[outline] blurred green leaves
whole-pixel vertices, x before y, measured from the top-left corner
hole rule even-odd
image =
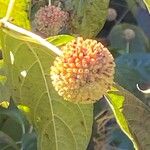
[[[140,92],[138,90],[136,86],[137,84],[148,83],[150,82],[150,54],[148,53],[134,53],[130,54],[125,54],[121,56],[119,56],[116,60],[116,68],[115,81],[128,90],[133,93],[145,103],[148,104],[148,99]]]
[[[109,39],[111,44],[111,48],[114,49],[118,50],[120,54],[127,53],[128,53],[128,50],[130,53],[137,52],[145,52],[149,50],[149,41],[147,37],[142,30],[138,27],[134,25],[123,23],[125,24],[121,24],[114,26],[114,27],[111,31],[110,36],[109,34]],[[130,29],[134,31],[135,35],[135,37],[133,39],[129,40],[129,41],[125,39],[124,31],[127,29]]]
[[[148,107],[132,94],[126,90],[121,87],[117,85],[113,86],[116,87],[109,92],[108,91],[107,100],[115,115],[116,119],[118,123],[122,129],[128,136],[132,141],[134,143],[134,147],[138,150],[140,149],[149,150],[150,148],[150,140],[149,142],[150,134],[150,111],[149,107]]]
[[[130,83],[131,85],[135,86],[134,81],[135,78],[137,84],[138,80],[140,82],[139,78],[142,81],[150,81],[150,75],[149,77],[150,71],[150,67],[149,69],[150,63],[150,54],[142,53],[135,53],[133,54],[126,54],[119,57],[116,60],[117,67],[116,68],[117,71],[115,72],[117,73],[116,77],[116,81],[120,83],[121,84],[126,85]],[[130,72],[132,75],[132,73],[136,75],[135,76],[131,75],[130,76]],[[123,80],[126,80],[124,83]],[[122,74],[122,78],[121,76]],[[122,84],[121,82],[122,80]],[[130,79],[127,79],[128,78]]]
[[[139,149],[150,150],[149,144],[150,145],[149,139],[150,131],[150,123],[149,119],[150,115],[150,108],[143,103],[144,101],[147,105],[146,99],[143,94],[138,91],[136,85],[142,83],[148,83],[150,80],[150,59],[149,50],[150,46],[148,37],[145,34],[137,25],[133,25],[125,23],[122,23],[113,27],[110,33],[109,38],[111,46],[116,57],[116,68],[115,81],[125,88],[129,90],[130,92],[117,85],[114,87],[118,90],[113,89],[107,94],[108,101],[115,115],[117,121],[120,126],[123,130],[135,144],[135,148]],[[124,30],[129,29],[134,30],[135,37],[129,40],[125,38]],[[131,91],[134,95],[130,93]],[[134,15],[137,13],[136,11]],[[145,18],[141,18],[144,20]],[[133,96],[136,95],[137,97]],[[139,97],[140,99],[136,98]]]

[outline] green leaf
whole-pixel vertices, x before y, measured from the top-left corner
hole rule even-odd
[[[71,41],[75,38],[74,37],[69,35],[58,35],[56,36],[52,36],[48,38],[47,37],[47,41],[48,41],[53,44],[58,46],[62,46]]]
[[[72,28],[72,32],[83,36],[87,38],[87,37],[90,38],[96,36],[98,33],[102,28],[105,22],[107,15],[107,9],[109,4],[109,0],[72,0],[65,0],[65,4],[66,10],[71,12],[72,16],[71,15],[72,19],[71,22]]]
[[[150,14],[150,1],[148,0],[143,0],[149,12]]]
[[[121,87],[117,85],[115,85],[115,87],[112,91],[108,92],[107,99],[107,100],[115,115],[117,121],[121,128],[127,135],[132,141],[134,145],[134,147],[138,150],[144,149],[145,150],[149,150],[150,148],[150,111],[149,107],[148,107],[132,94],[126,90]]]
[[[53,88],[50,77],[50,68],[56,56],[52,51],[34,42],[27,40],[19,40],[19,38],[14,38],[15,36],[11,36],[8,31],[6,35],[4,32],[2,37],[4,60],[7,65],[7,75],[10,85],[9,85],[11,93],[18,104],[24,105],[30,107],[30,112],[26,114],[28,118],[34,125],[38,134],[38,149],[43,150],[82,150],[86,149],[90,139],[92,127],[93,115],[93,105],[83,105],[75,104],[68,102],[64,101],[62,97],[58,96],[57,92]],[[19,35],[16,33],[16,37]],[[9,57],[11,53],[11,58]]]
[[[114,26],[114,27],[111,32],[109,36],[110,41],[111,45],[112,48],[120,50],[123,50],[124,53],[127,53],[128,52],[128,48],[130,53],[135,52],[141,52],[145,51],[149,49],[149,43],[148,39],[142,30],[138,27],[130,24],[125,23],[118,25]],[[124,33],[123,35],[125,29],[130,29],[134,31],[135,33],[135,38],[134,38],[130,41],[129,42],[129,46],[128,46],[128,42],[124,37]]]
[[[28,2],[30,1],[26,0],[16,0],[15,3],[15,4],[12,11],[11,18],[10,18],[12,23],[16,24],[17,25],[27,29],[30,29],[30,25],[27,12],[28,10]],[[0,7],[1,5],[0,14],[0,18],[1,18],[5,17],[8,5],[10,0],[0,0]]]

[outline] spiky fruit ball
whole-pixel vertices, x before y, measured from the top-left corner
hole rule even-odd
[[[117,16],[117,13],[115,9],[113,8],[109,8],[108,11],[107,19],[108,21],[112,21],[116,20]]]
[[[123,35],[126,40],[129,41],[135,38],[135,34],[134,30],[127,28],[129,29],[125,29],[123,32]]]
[[[77,102],[84,103],[93,103],[103,97],[103,96],[111,87],[113,83],[114,75],[114,66],[115,68],[114,60],[111,54],[106,47],[104,47],[101,43],[91,39],[87,39],[85,40],[81,37],[79,37],[74,40],[62,48],[63,52],[63,55],[55,59],[54,64],[51,68],[51,75],[52,83],[59,95],[64,97],[65,100],[71,101],[77,103]]]
[[[62,10],[61,9],[61,8],[55,6],[49,5],[50,6],[45,6],[40,8],[35,15],[34,23],[35,27],[36,30],[39,31],[47,36],[57,35],[67,24],[68,19],[69,15],[68,13]]]

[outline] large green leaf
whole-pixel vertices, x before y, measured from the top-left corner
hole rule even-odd
[[[116,88],[109,92],[108,91],[107,100],[111,107],[115,115],[116,119],[118,123],[122,129],[128,136],[133,142],[136,149],[141,150],[149,150],[150,148],[150,111],[149,107],[148,107],[132,94],[121,87],[117,85],[116,84]]]
[[[16,0],[11,14],[11,18],[10,18],[12,22],[13,23],[24,28],[29,29],[30,29],[30,25],[27,12],[28,8],[28,2],[30,1],[26,0]],[[0,0],[0,18],[4,17],[6,14],[7,9],[8,5],[11,0]]]
[[[150,14],[150,1],[148,0],[143,0],[149,12]]]
[[[68,102],[64,101],[62,97],[59,97],[57,93],[54,89],[51,82],[50,77],[50,68],[56,56],[48,49],[35,42],[29,42],[29,37],[27,42],[24,37],[23,40],[18,40],[21,38],[15,38],[14,33],[11,37],[11,32],[7,32],[7,35],[4,30],[2,37],[4,59],[6,63],[7,71],[7,75],[10,85],[10,89],[11,93],[18,104],[20,104],[30,107],[30,112],[26,115],[36,128],[38,135],[38,149],[43,150],[84,150],[87,146],[91,135],[93,115],[93,105],[83,105],[75,104]],[[15,35],[18,37],[18,34]]]
[[[72,29],[73,33],[76,33],[85,37],[89,37],[89,38],[97,35],[98,33],[102,28],[105,22],[107,15],[107,9],[109,4],[109,0],[65,0],[65,6],[68,12],[69,11],[70,11],[72,15],[71,14],[72,19],[71,21]]]

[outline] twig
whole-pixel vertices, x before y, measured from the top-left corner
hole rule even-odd
[[[19,33],[20,33],[29,37],[30,37],[38,42],[44,46],[51,50],[56,54],[60,56],[60,54],[61,56],[63,52],[58,48],[41,37],[27,30],[17,26],[13,24],[8,22],[5,18],[4,18],[0,20],[0,24],[2,24],[2,28],[7,28]]]
[[[7,9],[6,16],[4,17],[6,21],[9,20],[10,16],[14,6],[15,2],[15,0],[10,0],[9,4]]]
[[[29,131],[29,133],[32,133],[33,130],[33,126],[31,124]]]
[[[47,1],[50,3],[47,4],[51,5],[51,0]]]
[[[125,17],[129,11],[129,9],[127,9],[118,20],[117,22],[116,20],[116,25],[118,25]]]
[[[130,51],[130,43],[131,42],[127,41],[126,46],[126,53],[129,53]]]

